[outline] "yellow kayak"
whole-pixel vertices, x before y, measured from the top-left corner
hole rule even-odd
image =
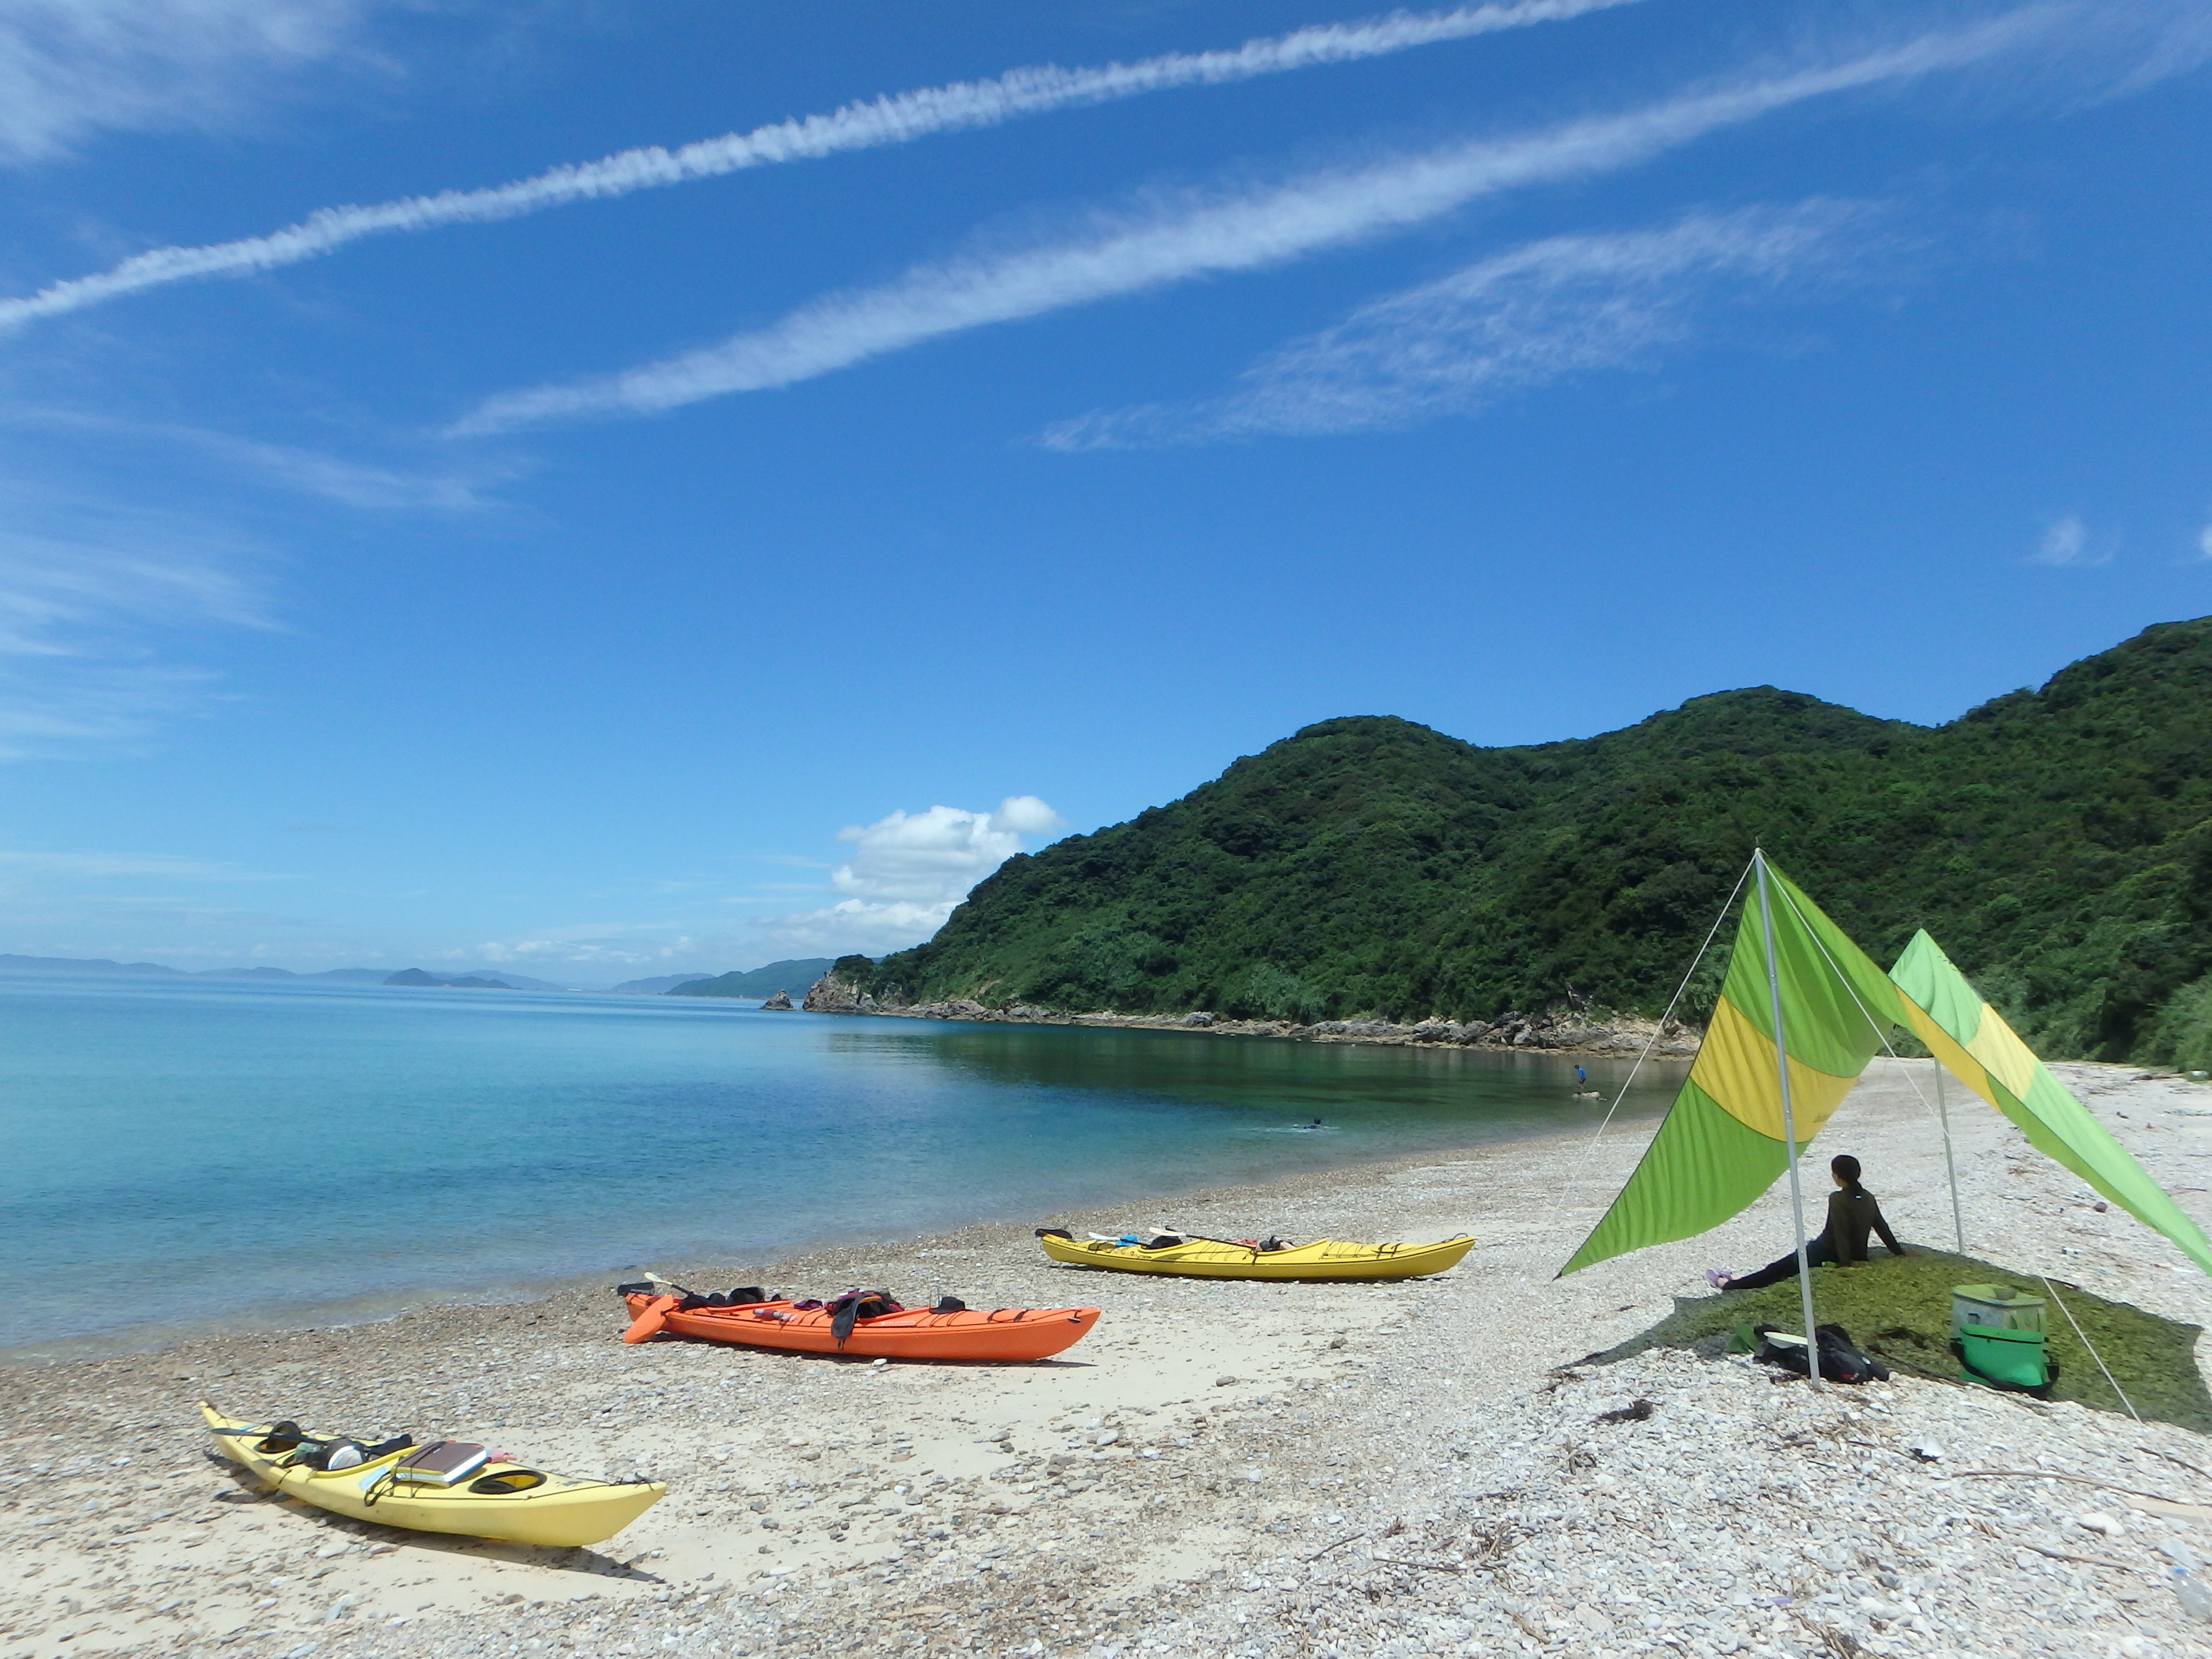
[[[304,1449],[343,1443],[329,1437],[270,1433],[295,1425],[253,1425],[227,1418],[203,1401],[201,1409],[222,1452],[278,1492],[341,1516],[416,1530],[490,1538],[538,1546],[575,1547],[603,1542],[633,1521],[666,1492],[664,1482],[611,1482],[572,1479],[482,1455],[482,1449],[452,1443],[358,1449],[379,1455],[335,1470],[318,1469],[298,1455]]]
[[[1133,1272],[1219,1278],[1297,1280],[1407,1279],[1442,1273],[1457,1265],[1474,1245],[1471,1234],[1431,1243],[1364,1243],[1328,1241],[1268,1250],[1228,1242],[1196,1238],[1159,1249],[1109,1240],[1078,1241],[1060,1229],[1039,1229],[1036,1236],[1049,1258],[1064,1264]]]

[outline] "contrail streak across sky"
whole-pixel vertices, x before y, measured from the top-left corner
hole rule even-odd
[[[988,258],[968,258],[922,266],[877,288],[828,295],[766,327],[617,374],[494,395],[450,429],[452,435],[474,435],[586,415],[651,413],[726,394],[791,385],[934,337],[1218,273],[1258,269],[1430,221],[1487,194],[1631,167],[1705,135],[1821,95],[1905,79],[1984,59],[2045,27],[2051,14],[2030,9],[1970,30],[1925,35],[1893,49],[1525,134],[1468,142],[1354,168],[1328,170],[1241,194],[1162,209],[1086,235]]]
[[[264,235],[197,246],[172,246],[136,255],[103,272],[57,282],[31,295],[0,301],[0,333],[148,289],[197,279],[241,276],[318,258],[365,237],[519,217],[577,201],[607,198],[753,168],[902,143],[932,134],[988,126],[1073,106],[1100,104],[1181,87],[1224,84],[1320,65],[1381,57],[1422,46],[1574,17],[1638,3],[1634,0],[1500,0],[1439,13],[1408,14],[1306,28],[1221,51],[1163,55],[1130,64],[1069,69],[1049,65],[1018,68],[995,78],[912,90],[679,147],[637,148],[495,186],[318,210],[299,222]]]

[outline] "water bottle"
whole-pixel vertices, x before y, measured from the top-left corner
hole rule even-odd
[[[2212,1589],[2182,1567],[2174,1566],[2172,1571],[2178,1597],[2184,1610],[2191,1618],[2201,1622],[2212,1623]]]

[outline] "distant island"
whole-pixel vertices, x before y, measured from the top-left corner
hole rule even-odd
[[[416,968],[392,974],[380,982],[386,986],[425,988],[516,989],[517,986],[502,980],[476,975],[454,976],[435,975]]]
[[[880,959],[847,956],[808,1006],[821,1009],[950,1006],[1265,1021],[1495,1022],[1513,1011],[1603,1006],[1649,1016],[1661,1012],[1757,843],[1881,961],[1925,924],[2030,1042],[2046,1054],[2203,1066],[2212,1062],[2212,617],[2161,625],[1933,729],[1882,719],[1772,686],[1719,692],[1593,738],[1486,749],[1393,716],[1355,716],[1312,724],[1165,806],[1006,861],[927,943]],[[1714,994],[1715,962],[1680,1012],[1701,1022]]]
[[[692,978],[672,986],[665,995],[766,1000],[779,992],[802,993],[833,968],[832,958],[781,960],[750,971],[733,971],[717,976]]]
[[[146,962],[124,963],[112,960],[40,957],[0,953],[0,974],[27,976],[90,977],[217,978],[255,980],[300,980],[369,984],[382,983],[389,969],[347,968],[301,975],[280,968],[260,966],[186,970]]]
[[[660,975],[623,981],[608,988],[610,994],[664,994],[681,985],[700,981],[708,976],[695,971]]]
[[[434,975],[419,969],[406,969],[397,975],[385,968],[342,968],[304,974],[271,966],[234,967],[189,970],[145,962],[126,963],[102,958],[53,957],[0,953],[0,975],[33,977],[109,977],[232,980],[378,986],[459,985],[463,988],[499,988],[549,991],[571,988],[530,976],[503,972],[495,977],[476,970],[456,975]]]

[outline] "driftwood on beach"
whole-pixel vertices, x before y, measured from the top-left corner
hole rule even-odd
[[[1378,1018],[1338,1019],[1304,1024],[1289,1020],[1224,1019],[1203,1010],[1176,1014],[1125,1014],[1107,1011],[1071,1012],[1012,1000],[995,1007],[966,998],[915,1004],[880,1000],[836,974],[825,974],[807,991],[803,1006],[807,1012],[981,1022],[1197,1031],[1213,1036],[1269,1036],[1326,1042],[1525,1049],[1601,1054],[1641,1054],[1648,1048],[1657,1057],[1686,1057],[1696,1052],[1701,1032],[1689,1024],[1580,1010],[1555,1010],[1531,1014],[1508,1012],[1495,1021],[1458,1022],[1437,1016],[1407,1024]]]

